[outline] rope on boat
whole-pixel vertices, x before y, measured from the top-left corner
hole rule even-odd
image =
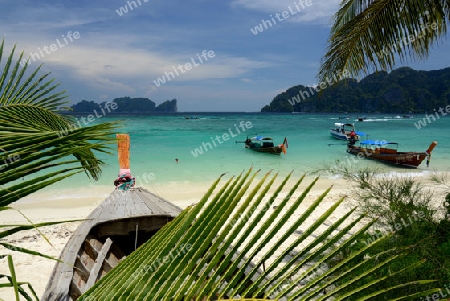
[[[130,171],[128,170],[121,170],[118,177],[114,182],[114,184],[116,187],[118,189],[126,191],[135,186],[135,178],[132,176]]]

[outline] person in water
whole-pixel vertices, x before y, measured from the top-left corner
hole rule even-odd
[[[348,145],[349,147],[353,146],[356,142],[356,133],[352,130],[350,134],[349,142]]]

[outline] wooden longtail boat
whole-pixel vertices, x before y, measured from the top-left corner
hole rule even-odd
[[[60,256],[62,263],[58,262],[54,268],[41,301],[69,301],[76,300],[114,267],[124,258],[149,239],[161,228],[173,219],[181,212],[180,208],[142,188],[134,188],[134,179],[131,175],[129,167],[129,135],[118,135],[120,173],[119,177],[115,182],[116,190],[107,197],[87,218],[77,229],[67,243]]]
[[[428,168],[432,150],[437,144],[436,140],[432,142],[427,150],[423,152],[397,152],[398,143],[392,142],[380,141],[366,140],[360,142],[360,146],[356,146],[351,143],[348,144],[347,152],[354,155],[387,163],[412,168],[417,168],[426,157],[427,159],[427,166]]]
[[[283,143],[278,145],[274,145],[273,140],[273,139],[269,137],[257,136],[256,136],[250,139],[249,140],[248,136],[245,142],[245,147],[254,151],[266,153],[270,153],[279,155],[282,151],[285,155],[286,153],[286,148],[288,148],[287,140],[285,136]]]

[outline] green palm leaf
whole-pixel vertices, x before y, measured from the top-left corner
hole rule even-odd
[[[39,301],[39,299],[36,293],[30,283],[26,282],[17,282],[17,292],[22,296],[28,301]],[[11,276],[5,275],[0,274],[0,279],[5,278],[8,280],[8,283],[0,283],[0,288],[14,288],[13,281]],[[32,294],[34,298],[30,297],[28,293],[21,287],[24,286],[26,285]],[[0,301],[2,301],[5,299],[0,298]]]
[[[67,121],[59,115],[45,108],[37,107],[31,104],[15,104],[0,107],[0,134],[3,138],[1,147],[3,151],[0,155],[0,162],[7,162],[3,169],[15,172],[8,172],[6,177],[1,180],[0,184],[13,181],[35,172],[58,165],[62,165],[72,163],[76,160],[89,175],[96,180],[100,174],[100,165],[104,163],[94,156],[93,151],[107,151],[105,144],[114,141],[111,134],[116,125],[112,123],[107,123],[86,127],[75,128]],[[72,154],[75,159],[59,162],[61,158],[67,157]]]
[[[446,34],[447,26],[450,15],[450,7],[447,0],[426,1],[406,0],[343,0],[339,10],[334,17],[334,21],[329,40],[329,46],[318,75],[321,81],[325,81],[327,77],[332,78],[341,71],[346,70],[355,78],[361,73],[368,74],[374,69],[390,70],[395,66],[396,55],[402,61],[409,59],[420,60],[426,58],[432,45]]]
[[[357,250],[344,260],[311,278],[306,277],[321,264],[329,263],[343,251],[361,238],[374,221],[363,222],[363,216],[354,216],[354,209],[317,234],[317,230],[330,219],[343,200],[333,204],[314,221],[310,221],[312,214],[322,206],[329,189],[308,206],[301,207],[317,180],[313,181],[298,197],[294,197],[303,178],[296,182],[291,190],[281,200],[277,197],[290,175],[270,193],[276,175],[266,184],[269,174],[264,175],[256,184],[252,184],[258,172],[249,175],[250,169],[246,174],[230,180],[214,195],[211,188],[198,204],[185,210],[182,214],[164,227],[151,239],[124,260],[81,297],[79,301],[92,300],[212,300],[228,298],[240,300],[267,300],[285,297],[290,300],[316,299],[327,296],[349,298],[361,291],[370,289],[379,282],[395,279],[396,274],[407,271],[403,269],[377,279],[372,279],[375,272],[403,257],[398,250],[389,250],[364,258],[377,243],[389,237],[383,237]],[[306,229],[301,235],[294,234],[299,228]],[[381,297],[385,291],[369,292]],[[397,283],[390,288],[394,290],[403,287]],[[308,280],[303,286],[297,286],[297,282]],[[348,280],[345,286],[337,284],[344,280]],[[428,281],[418,281],[413,284],[426,284]],[[299,214],[299,218],[293,219],[294,214]],[[279,202],[274,209],[274,202]],[[310,235],[317,235],[313,240]],[[368,283],[360,282],[369,279]]]
[[[42,65],[35,69],[28,78],[23,79],[29,65],[27,63],[22,67],[20,63],[23,57],[23,52],[21,53],[18,61],[14,65],[13,62],[16,46],[14,46],[5,64],[0,80],[0,105],[3,106],[22,103],[23,104],[32,104],[37,107],[45,108],[51,111],[56,111],[58,107],[64,104],[66,99],[65,90],[58,93],[49,94],[60,85],[58,84],[53,84],[54,80],[47,80],[50,74],[50,72],[38,77],[38,74],[42,66]],[[0,47],[0,63],[2,62],[4,46],[4,40],[2,40]]]
[[[116,142],[112,131],[117,127],[117,123],[106,123],[84,127],[76,125],[73,117],[58,114],[57,109],[67,102],[67,96],[65,91],[57,92],[59,84],[55,84],[53,79],[49,78],[50,73],[39,75],[42,65],[32,71],[27,70],[28,63],[22,67],[20,63],[24,56],[23,51],[19,56],[19,60],[14,63],[15,45],[5,62],[3,61],[4,39],[0,44],[0,62],[3,66],[0,78],[0,211],[11,209],[8,205],[30,194],[61,180],[83,171],[96,181],[101,173],[101,167],[104,163],[96,157],[95,152],[109,152],[109,143]],[[38,300],[36,294],[30,285],[25,282],[17,282],[12,257],[8,254],[8,264],[11,275],[0,275],[0,278],[6,278],[8,283],[1,283],[0,287],[13,287],[17,301],[22,296],[27,300]],[[51,225],[62,222],[34,224],[29,221],[31,225],[11,225],[5,230],[0,232],[0,239],[17,232],[46,225]],[[2,242],[0,245],[8,249],[47,258],[54,259],[46,255],[27,249],[18,247]],[[22,286],[27,286],[34,298],[30,297]],[[6,257],[0,254],[0,259]]]
[[[0,190],[0,206],[5,206],[27,195],[72,175],[83,171],[95,180],[100,176],[102,161],[96,158],[93,151],[106,152],[110,151],[107,144],[114,141],[112,131],[117,127],[117,123],[107,123],[86,127],[76,126],[72,117],[59,115],[56,111],[58,107],[65,103],[66,96],[65,91],[54,93],[58,85],[53,83],[54,79],[48,80],[49,73],[39,76],[40,66],[25,79],[25,75],[28,64],[21,68],[20,61],[23,56],[23,51],[15,65],[13,61],[15,50],[15,45],[5,63],[0,80],[0,158],[2,175],[0,182],[3,186]],[[3,56],[4,44],[3,39],[0,48],[0,63]],[[37,177],[27,177],[39,173]],[[19,178],[27,180],[18,182]]]
[[[14,289],[15,293],[16,301],[19,301],[19,296],[18,289],[19,287],[16,278],[16,276],[13,261],[12,256],[10,255],[7,256],[8,261],[8,265],[10,270],[11,276],[11,283]]]

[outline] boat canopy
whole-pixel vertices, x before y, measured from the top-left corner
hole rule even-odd
[[[273,138],[261,136],[256,136],[250,139],[252,140],[263,141],[263,140],[265,141],[269,140],[273,140]]]
[[[376,146],[390,145],[395,144],[393,145],[398,145],[398,143],[394,142],[389,142],[382,140],[365,140],[360,142],[360,145],[378,145]]]
[[[337,128],[341,128],[345,126],[354,127],[354,125],[349,123],[335,123],[335,127]]]

